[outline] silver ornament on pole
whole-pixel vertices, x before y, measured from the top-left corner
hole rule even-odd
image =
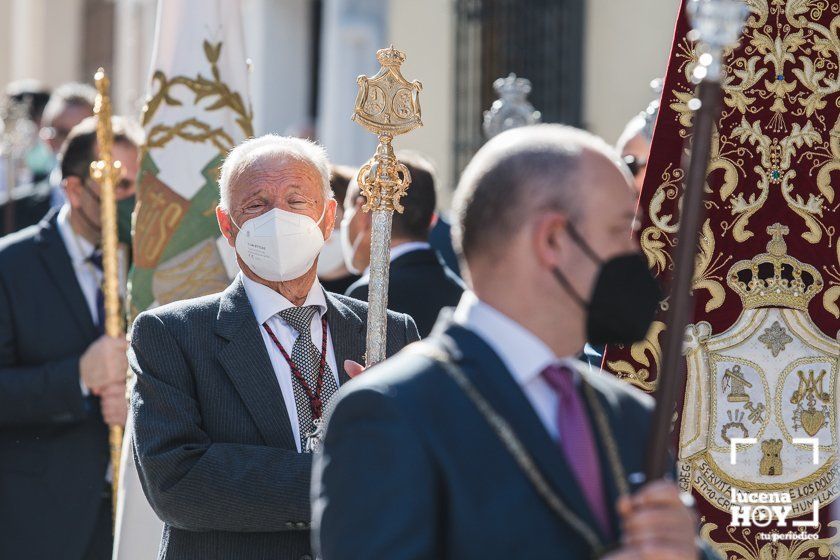
[[[489,139],[506,130],[519,127],[537,124],[541,122],[541,113],[526,99],[532,88],[530,81],[524,78],[519,78],[512,72],[507,77],[495,79],[493,86],[499,98],[494,102],[489,110],[484,112],[483,127],[485,136]]]

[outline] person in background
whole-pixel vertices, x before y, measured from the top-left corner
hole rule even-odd
[[[99,159],[96,138],[96,118],[88,118],[70,131],[61,156],[61,170],[67,201],[60,209],[54,209],[38,224],[0,239],[0,492],[0,558],[16,558],[106,560],[112,556],[112,503],[109,461],[108,425],[125,425],[127,410],[126,399],[127,345],[125,339],[105,336],[99,186],[89,175],[90,162]],[[121,177],[115,189],[118,200],[133,194],[138,165],[139,125],[114,116],[114,158],[122,163]]]
[[[340,235],[333,235],[326,241],[319,257],[318,266],[318,276],[324,289],[332,293],[344,294],[353,283],[359,280],[360,276],[349,272],[345,263]],[[344,209],[343,203],[350,183],[355,181],[356,170],[352,167],[339,165],[331,165],[330,185],[337,201],[335,222],[339,224],[343,221]]]
[[[428,242],[429,234],[436,220],[436,189],[435,170],[429,161],[418,153],[402,152],[397,157],[409,170],[412,180],[406,196],[400,200],[405,210],[401,213],[395,212],[393,216],[388,289],[388,308],[411,316],[417,324],[421,337],[428,336],[442,308],[456,305],[465,289],[463,283],[444,263]],[[363,211],[364,198],[355,182],[349,188],[344,200],[345,216],[340,228],[347,267],[354,272],[365,268],[363,276],[347,290],[346,295],[366,301],[368,297],[370,256],[371,214]]]
[[[441,213],[438,213],[438,217],[429,235],[429,242],[432,247],[441,257],[448,268],[460,278],[461,277],[460,266],[458,259],[453,246],[451,234],[451,227],[449,219]]]
[[[71,130],[84,119],[93,115],[93,106],[96,94],[95,89],[88,85],[79,83],[67,83],[55,89],[44,107],[40,118],[41,126],[39,136],[47,151],[41,156],[39,175],[42,180],[16,186],[12,224],[6,224],[4,208],[0,208],[0,232],[13,232],[38,223],[51,208],[60,208],[66,200],[60,164],[58,157]]]
[[[92,116],[96,94],[96,90],[91,85],[80,83],[65,83],[54,90],[49,101],[44,109],[40,134],[43,139],[55,154],[59,154],[68,135],[74,127],[88,117]],[[51,207],[60,207],[64,202],[64,192],[60,186],[60,168],[56,167],[50,175],[49,180],[51,188],[50,195],[50,201]]]
[[[634,185],[638,193],[641,193],[644,182],[654,128],[658,114],[660,101],[658,96],[648,106],[645,110],[640,113],[627,124],[616,144],[616,150],[621,154],[622,158],[629,168],[634,178]],[[655,80],[650,83],[652,88],[656,93],[661,93],[662,87],[662,80]]]
[[[45,107],[50,97],[50,90],[43,84],[36,80],[30,79],[23,79],[9,83],[6,88],[6,96],[14,102],[25,103],[29,111],[29,117],[37,130],[42,129],[42,118]],[[27,180],[33,183],[38,183],[45,179],[52,170],[55,164],[55,159],[49,147],[40,137],[36,137],[32,146],[25,157],[27,168],[30,174]]]

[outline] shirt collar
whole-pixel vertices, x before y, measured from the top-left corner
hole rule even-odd
[[[74,265],[82,264],[94,253],[94,246],[87,240],[75,233],[69,220],[70,214],[70,206],[66,202],[59,211],[57,218],[57,226],[67,251]]]
[[[577,370],[573,357],[559,358],[545,343],[529,330],[491,306],[481,301],[473,291],[465,291],[453,315],[454,322],[475,332],[490,345],[500,358],[520,386],[524,386],[539,377],[545,368],[553,364],[566,365],[571,368],[577,379]]]
[[[257,322],[261,325],[270,318],[284,310],[296,306],[283,296],[270,288],[251,280],[240,271],[239,275],[249,300]],[[316,277],[308,294],[303,306],[316,306],[322,316],[327,310],[327,304],[323,289],[320,283]]]
[[[405,242],[391,248],[389,262],[392,262],[396,259],[404,255],[415,251],[431,249],[431,245],[427,242],[421,241],[413,241],[409,242]],[[366,277],[369,276],[370,270],[369,266],[363,270],[362,276]]]

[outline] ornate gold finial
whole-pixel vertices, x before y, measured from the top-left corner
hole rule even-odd
[[[384,66],[388,67],[393,66],[399,67],[404,62],[406,58],[404,53],[395,49],[392,44],[389,48],[377,50],[376,57],[383,67]]]
[[[352,119],[379,137],[379,143],[375,155],[358,171],[357,180],[366,202],[362,209],[369,211],[377,209],[403,211],[400,199],[405,195],[411,179],[408,169],[396,160],[391,143],[394,136],[408,132],[422,125],[419,96],[422,86],[417,80],[410,82],[401,75],[400,66],[405,61],[406,55],[392,46],[378,51],[376,56],[382,67],[374,77],[358,76],[357,81],[359,89]]]
[[[776,222],[766,229],[771,238],[767,245],[767,253],[760,254],[750,260],[739,261],[730,268],[727,279],[729,285],[740,297],[746,309],[765,307],[784,307],[800,310],[807,310],[810,300],[823,289],[823,280],[817,269],[788,255],[784,236],[789,234],[789,227]]]
[[[93,77],[98,92],[94,108],[94,113],[97,117],[97,125],[96,129],[98,149],[100,159],[91,163],[90,170],[92,179],[99,183],[104,182],[106,173],[115,184],[119,180],[121,173],[121,163],[114,160],[112,155],[113,141],[112,112],[109,91],[110,82],[103,68],[100,67]]]

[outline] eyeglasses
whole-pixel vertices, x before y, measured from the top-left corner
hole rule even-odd
[[[629,169],[631,173],[634,177],[638,176],[646,167],[648,162],[647,158],[638,158],[633,155],[625,155],[622,159]]]

